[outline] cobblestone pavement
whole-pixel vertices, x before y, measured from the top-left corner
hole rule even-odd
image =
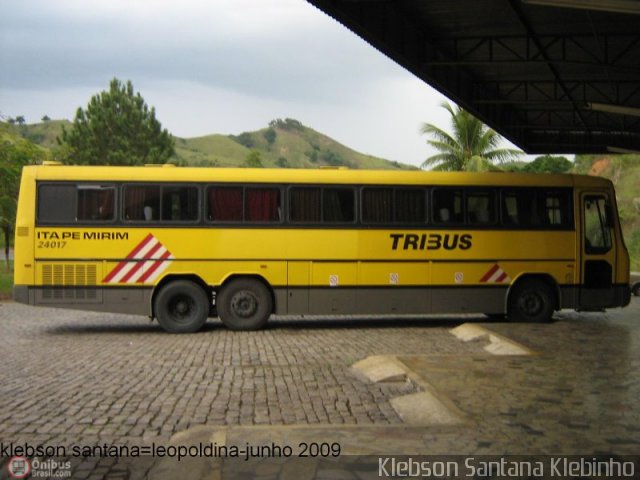
[[[234,332],[224,329],[218,321],[210,321],[203,332],[189,335],[172,335],[162,332],[157,324],[140,317],[33,308],[6,302],[0,306],[0,320],[4,346],[0,351],[0,439],[6,442],[55,445],[132,444],[167,441],[173,434],[198,425],[377,424],[401,424],[401,420],[388,402],[390,398],[415,391],[417,386],[410,382],[395,384],[372,384],[349,370],[352,364],[368,355],[406,353],[441,355],[464,351],[471,353],[479,349],[478,345],[463,345],[448,333],[448,328],[457,324],[410,319],[396,320],[357,320],[339,319],[272,320],[268,329],[257,332]]]
[[[0,304],[3,347],[0,351],[0,443],[39,445],[144,445],[177,442],[214,441],[221,445],[270,444],[297,445],[301,442],[338,442],[346,454],[600,454],[636,454],[640,453],[640,299],[634,298],[630,307],[601,314],[559,313],[555,322],[547,325],[488,323],[482,325],[537,352],[534,356],[495,356],[485,351],[483,341],[462,342],[448,332],[463,321],[485,322],[484,317],[433,320],[415,319],[337,319],[273,320],[265,331],[231,333],[214,320],[201,333],[187,335],[168,335],[144,318],[35,308],[10,303]],[[406,425],[389,403],[391,399],[418,391],[428,385],[466,415],[460,426]],[[150,459],[127,463],[111,458],[89,458],[73,464],[73,478],[172,478],[176,472]],[[422,381],[374,384],[354,372],[350,365],[371,355],[394,355]],[[301,478],[365,478],[307,464],[301,466],[303,474],[269,463],[256,465],[244,478]],[[191,468],[190,478],[214,478],[220,467],[212,463],[191,464],[183,461],[179,468]]]

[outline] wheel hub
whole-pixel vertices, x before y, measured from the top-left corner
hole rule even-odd
[[[183,301],[179,301],[176,306],[176,312],[180,314],[184,314],[187,313],[188,309],[189,308],[187,303]]]
[[[178,296],[171,301],[169,305],[169,309],[171,314],[176,321],[181,321],[190,316],[193,310],[192,303],[190,299],[182,296]]]
[[[251,317],[256,312],[258,307],[258,303],[256,297],[249,291],[240,291],[234,295],[231,301],[231,306],[236,315],[245,318]]]
[[[522,297],[520,304],[522,311],[528,315],[534,315],[538,313],[542,308],[542,304],[541,300],[538,295],[533,293],[529,293]]]

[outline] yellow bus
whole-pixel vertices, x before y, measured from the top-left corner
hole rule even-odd
[[[100,167],[43,165],[23,168],[15,240],[15,300],[26,304],[146,315],[156,319],[168,332],[194,332],[201,328],[209,316],[217,315],[230,330],[250,330],[262,327],[271,315],[482,313],[518,321],[546,321],[560,308],[589,310],[623,306],[629,304],[629,260],[620,229],[613,186],[608,180],[586,176],[497,173],[444,173],[413,171],[305,170],[279,169],[207,169],[172,167]]]

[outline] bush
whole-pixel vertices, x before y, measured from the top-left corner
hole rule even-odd
[[[268,128],[263,134],[264,137],[268,144],[271,145],[275,142],[277,135],[276,131],[272,128]]]
[[[237,136],[231,135],[230,134],[230,138],[241,145],[245,146],[247,148],[252,148],[256,145],[251,135],[252,134],[248,132],[244,132]]]
[[[532,162],[525,165],[522,169],[523,172],[540,173],[565,173],[569,171],[573,168],[573,163],[563,156],[557,156],[546,155],[535,158]]]

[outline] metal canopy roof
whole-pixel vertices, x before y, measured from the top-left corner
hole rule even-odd
[[[640,0],[307,0],[346,26],[395,61],[475,115],[528,153],[587,153],[640,151]]]

